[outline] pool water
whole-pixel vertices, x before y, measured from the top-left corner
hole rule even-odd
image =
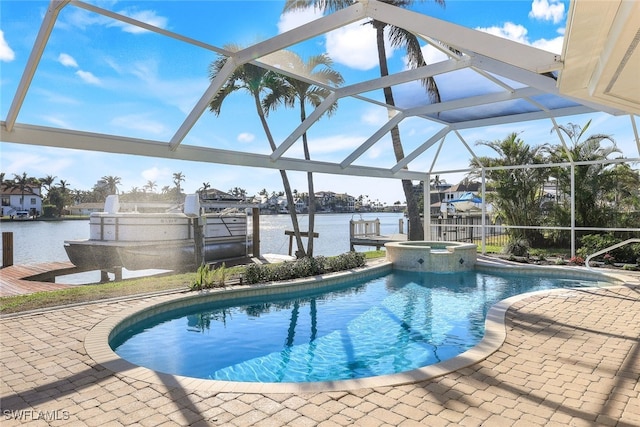
[[[346,283],[323,293],[318,292],[283,296],[209,303],[170,311],[147,319],[120,333],[109,344],[119,356],[133,363],[161,372],[197,378],[249,382],[306,382],[351,379],[398,373],[433,364],[456,356],[476,345],[483,338],[486,313],[493,304],[508,297],[531,291],[563,287],[593,286],[595,282],[578,280],[525,276],[489,274],[475,271],[445,274],[394,271],[387,275],[359,283]]]

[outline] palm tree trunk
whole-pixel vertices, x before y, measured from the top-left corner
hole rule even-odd
[[[313,233],[314,235],[315,215],[315,193],[312,173],[308,171],[307,175],[309,199],[308,204],[308,213],[309,217],[308,222],[308,236],[307,257],[313,257],[314,241]],[[305,160],[310,160],[310,153],[309,153],[307,136],[306,132],[302,134],[303,142],[303,147]],[[300,106],[301,104],[301,124],[306,118],[306,113],[304,105],[304,99],[301,99]]]
[[[295,209],[291,187],[285,170],[280,170],[280,172],[287,201],[290,217],[291,215],[292,224],[298,250],[296,252],[296,257],[301,258],[306,256],[299,227],[296,210]],[[259,97],[255,93],[254,98],[258,114],[272,151],[276,151],[276,146],[272,135],[261,106]]]
[[[417,200],[411,180],[402,180],[402,185],[407,204],[407,211],[409,223],[409,227],[408,240],[422,240],[424,237],[424,232]],[[386,50],[384,44],[384,29],[386,24],[374,20],[374,26],[376,33],[380,70],[381,78],[389,75],[386,57]],[[398,126],[394,126],[391,130],[392,143],[396,161],[400,161],[404,158],[404,154]],[[395,104],[391,88],[386,86],[383,90],[385,101],[388,105],[394,106]],[[425,211],[426,213],[429,201],[425,201]]]

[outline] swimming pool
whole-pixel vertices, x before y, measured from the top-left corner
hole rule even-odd
[[[475,271],[446,274],[394,271],[378,277],[332,285],[322,290],[301,290],[285,295],[241,298],[195,303],[175,308],[168,307],[120,329],[109,341],[116,354],[132,363],[160,372],[194,378],[263,383],[332,381],[395,374],[438,363],[456,356],[475,346],[483,338],[485,317],[493,304],[511,296],[533,291],[556,288],[593,286],[596,281]]]

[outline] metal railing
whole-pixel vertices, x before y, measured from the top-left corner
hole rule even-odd
[[[640,243],[640,238],[631,238],[619,243],[610,246],[602,250],[596,252],[588,256],[585,261],[585,265],[588,269],[592,269],[589,263],[592,258],[618,248],[627,244],[632,243]]]

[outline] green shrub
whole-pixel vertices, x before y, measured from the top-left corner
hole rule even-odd
[[[58,213],[58,208],[54,205],[43,205],[42,208],[42,216],[46,218],[52,218],[56,217]]]
[[[592,254],[605,249],[623,241],[627,239],[618,238],[610,234],[591,234],[580,237],[580,248],[577,249],[577,254],[585,259]],[[606,254],[614,258],[616,262],[625,263],[633,263],[640,255],[640,244],[628,244],[610,251],[606,253],[594,258],[596,260],[605,261]]]
[[[528,241],[525,239],[515,239],[508,242],[504,249],[504,253],[515,256],[520,256],[529,257],[529,250],[530,246]]]
[[[243,278],[243,282],[250,284],[297,279],[298,278],[309,277],[330,272],[342,271],[365,266],[366,262],[366,258],[363,253],[349,252],[333,257],[322,257],[322,256],[311,258],[307,257],[293,261],[284,262],[279,264],[267,265],[252,264],[246,267]]]

